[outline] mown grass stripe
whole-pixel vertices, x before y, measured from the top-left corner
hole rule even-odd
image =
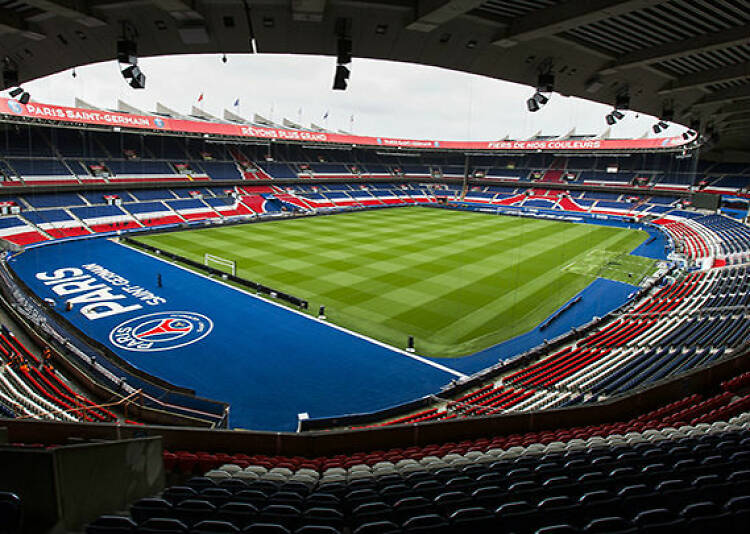
[[[600,226],[413,207],[205,229],[142,237],[144,241],[202,262],[205,252],[236,260],[240,275],[309,300],[313,311],[323,303],[332,322],[400,347],[408,334],[417,336],[419,349],[429,356],[456,356],[471,353],[530,329],[588,284],[599,269],[607,276],[627,277],[628,269],[648,270],[653,263],[625,255],[647,238],[645,232]],[[592,260],[586,256],[593,249],[607,251]],[[580,266],[564,270],[565,265]]]

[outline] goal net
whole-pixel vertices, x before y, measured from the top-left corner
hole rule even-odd
[[[210,254],[206,253],[204,255],[204,265],[209,266],[213,263],[221,266],[224,268],[229,268],[232,275],[236,276],[236,261]]]

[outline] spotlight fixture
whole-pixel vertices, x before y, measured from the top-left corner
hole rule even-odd
[[[338,18],[335,24],[335,33],[337,37],[336,58],[336,67],[333,88],[335,90],[346,90],[348,85],[348,80],[350,76],[350,69],[346,66],[352,62],[352,40],[350,36],[351,26],[351,20],[346,18]]]
[[[659,120],[656,124],[654,124],[652,128],[655,134],[658,134],[665,130],[669,128],[669,124],[663,120]]]
[[[145,88],[145,82],[146,78],[145,76],[137,65],[131,65],[122,70],[122,74],[125,79],[129,80],[129,84],[132,88],[137,89],[141,89]]]
[[[137,36],[137,32],[133,26],[127,21],[123,21],[122,26],[122,36],[117,42],[116,59],[123,66],[121,72],[123,76],[132,88],[137,89],[144,89],[146,77],[138,67],[137,44],[135,40]]]
[[[19,99],[18,98],[19,103],[24,104],[24,105],[29,103],[28,102],[30,101],[30,93],[26,92],[23,92],[23,93]]]
[[[605,116],[605,119],[608,125],[612,126],[616,124],[620,120],[621,120],[625,117],[624,113],[615,108],[610,113]]]
[[[221,59],[222,63],[227,63],[228,59],[226,55],[227,54],[223,54]]]
[[[537,90],[531,98],[527,100],[527,107],[530,112],[536,112],[549,102],[549,97],[538,91]]]
[[[350,70],[346,66],[342,65],[337,65],[336,69],[334,82],[333,87],[334,90],[346,90],[348,85],[348,80],[350,76]]]
[[[9,90],[9,94],[13,99],[24,92],[22,88],[18,87],[14,89],[13,88],[10,92]]]

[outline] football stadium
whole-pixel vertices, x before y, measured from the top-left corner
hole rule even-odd
[[[747,2],[597,0],[273,1],[45,1],[0,2],[0,528],[0,534],[375,534],[420,533],[599,534],[747,532],[750,521],[750,71],[750,13]],[[394,124],[360,133],[239,111],[239,99],[220,116],[158,100],[153,112],[118,99],[116,109],[90,103],[77,94],[73,103],[37,101],[34,88],[47,76],[112,61],[126,94],[147,87],[148,58],[186,55],[197,58],[230,54],[324,56],[331,60],[332,95],[340,95],[368,66],[357,57],[440,68],[519,84],[516,103],[536,132],[523,138],[449,139],[384,135]],[[573,96],[606,106],[596,133],[576,125],[559,135],[535,127],[557,100]],[[637,134],[620,135],[617,123],[637,118],[648,126]]]

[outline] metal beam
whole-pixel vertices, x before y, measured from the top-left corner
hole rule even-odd
[[[36,40],[41,40],[46,38],[46,34],[36,31],[31,30],[27,21],[17,12],[10,9],[0,8],[0,33],[12,33],[23,36],[29,39]]]
[[[94,27],[105,26],[106,22],[96,17],[91,14],[91,7],[100,4],[104,4],[109,3],[95,0],[24,0],[24,3],[55,15],[65,18],[71,19],[87,27]]]
[[[750,116],[743,116],[745,117],[740,117],[723,122],[719,125],[719,129],[730,128],[741,125],[746,125],[750,123]]]
[[[742,63],[714,69],[703,71],[682,76],[658,91],[658,94],[663,95],[685,90],[701,88],[714,83],[733,81],[748,78],[750,78],[750,60]]]
[[[700,101],[693,104],[692,107],[697,108],[701,108],[733,101],[750,99],[750,84],[742,85],[743,86],[732,87],[716,91],[708,95]]]
[[[706,52],[741,44],[750,43],[750,25],[745,25],[713,33],[706,34],[679,41],[675,41],[652,47],[642,49],[622,55],[599,73],[605,75],[612,74],[621,70],[650,64],[673,59],[701,52]]]
[[[425,32],[429,32],[437,28],[443,24],[472,10],[482,5],[487,0],[418,0],[417,5],[417,15],[414,21],[407,25],[405,29],[416,31]]]
[[[521,42],[540,38],[561,33],[580,26],[656,5],[663,3],[667,0],[569,0],[559,4],[535,11],[521,17],[514,19],[506,30],[499,34],[493,44],[504,47],[515,46]]]

